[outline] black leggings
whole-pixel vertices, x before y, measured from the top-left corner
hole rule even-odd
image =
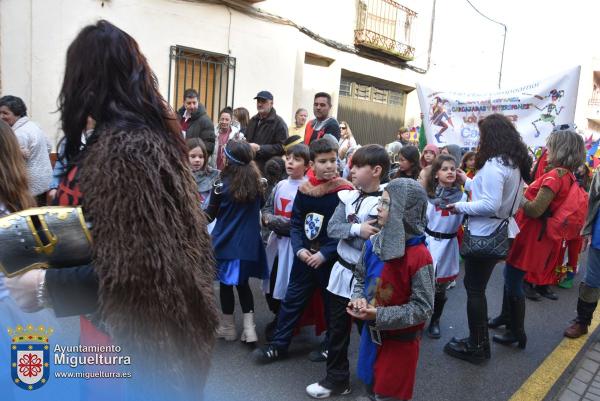
[[[485,292],[487,285],[497,261],[492,259],[483,259],[465,258],[465,270],[464,283],[467,294],[467,313],[470,331],[473,335],[473,330],[478,326],[482,326],[486,325],[487,319],[487,301]]]
[[[221,309],[223,314],[230,315],[234,313],[234,309],[235,299],[233,291],[233,286],[220,283],[220,293]],[[236,286],[240,303],[243,313],[249,313],[254,311],[254,304],[252,292],[248,282]]]

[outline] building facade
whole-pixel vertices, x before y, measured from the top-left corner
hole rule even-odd
[[[150,0],[3,0],[0,4],[0,93],[21,96],[28,106],[32,119],[40,124],[54,145],[60,137],[56,100],[60,89],[67,47],[82,27],[101,19],[106,19],[132,35],[138,42],[157,76],[161,92],[174,108],[181,106],[183,90],[192,86],[199,91],[201,101],[216,122],[220,108],[225,106],[246,107],[252,116],[256,110],[254,97],[259,90],[270,90],[274,95],[274,107],[283,118],[291,123],[296,109],[304,106],[312,116],[313,94],[321,90],[332,95],[333,114],[349,123],[361,143],[392,141],[399,126],[417,124],[419,114],[414,84],[427,72],[432,3],[407,0],[401,4],[392,0],[307,0],[300,2],[271,0],[259,2],[235,0],[212,1]]]

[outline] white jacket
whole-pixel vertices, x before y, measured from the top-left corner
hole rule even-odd
[[[26,158],[26,165],[28,173],[30,190],[32,195],[36,196],[48,191],[52,178],[52,168],[49,156],[49,148],[46,136],[42,130],[26,116],[17,120],[12,127],[22,150],[25,150],[28,154]]]

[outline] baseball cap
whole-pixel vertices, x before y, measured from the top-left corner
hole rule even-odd
[[[254,99],[260,99],[273,100],[273,95],[268,91],[260,91],[256,96]]]

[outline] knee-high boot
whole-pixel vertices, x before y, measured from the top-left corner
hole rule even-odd
[[[488,323],[488,327],[493,329],[498,328],[509,323],[509,309],[508,294],[505,286],[503,293],[502,307],[500,315],[494,318],[489,319]]]
[[[505,345],[510,345],[517,343],[519,348],[524,349],[526,346],[527,338],[524,329],[525,307],[525,297],[517,297],[511,296],[508,301],[510,313],[509,312],[510,318],[505,333],[501,335],[493,335],[493,341]]]
[[[435,292],[434,303],[434,309],[427,332],[427,334],[430,338],[437,339],[441,338],[441,333],[439,323],[440,318],[442,314],[447,298],[444,290],[443,291]]]

